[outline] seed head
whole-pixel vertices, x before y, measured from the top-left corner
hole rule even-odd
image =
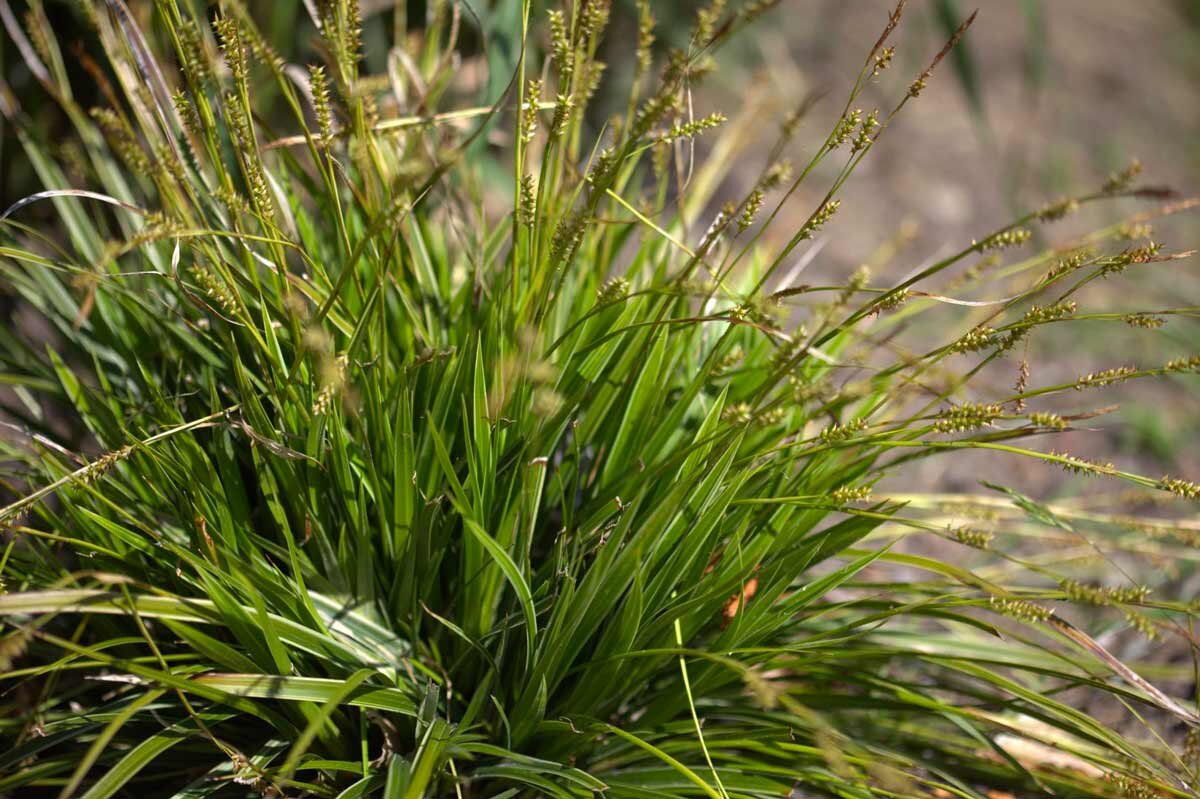
[[[155,174],[162,176],[166,181],[178,185],[187,183],[187,171],[180,157],[176,155],[174,150],[165,144],[157,144],[154,149]]]
[[[755,190],[751,194],[746,203],[738,223],[738,233],[743,232],[753,224],[755,216],[763,204],[764,200],[764,196],[763,192],[759,190]]]
[[[713,0],[698,12],[696,25],[693,37],[693,41],[702,46],[707,45],[711,40],[716,29],[716,25],[724,11],[726,0]]]
[[[219,186],[214,190],[214,194],[225,206],[230,212],[236,215],[249,212],[249,204],[245,197],[232,187]]]
[[[864,419],[856,419],[844,424],[835,424],[823,430],[820,434],[820,439],[823,443],[828,444],[846,441],[853,438],[859,433],[866,429],[868,422]]]
[[[340,394],[345,385],[348,361],[347,356],[343,354],[324,363],[321,370],[321,385],[313,402],[312,411],[315,415],[324,415],[331,410],[334,399]]]
[[[979,252],[995,249],[1004,249],[1022,245],[1029,241],[1032,235],[1030,230],[1022,228],[1016,228],[998,233],[974,245]]]
[[[1060,466],[1066,471],[1077,474],[1110,474],[1117,470],[1115,466],[1111,461],[1102,463],[1077,457],[1064,452],[1050,451],[1052,457],[1060,459]]]
[[[841,505],[861,501],[866,501],[870,499],[871,492],[870,488],[863,486],[843,486],[833,491],[830,496],[834,503]]]
[[[190,82],[198,86],[202,86],[211,81],[212,77],[211,67],[204,41],[194,23],[189,20],[180,25],[178,29],[181,53],[180,60],[185,75]]]
[[[22,657],[27,650],[33,634],[23,629],[18,629],[0,639],[0,671],[10,671],[14,663]],[[2,582],[0,582],[0,594],[6,593]]]
[[[871,271],[870,267],[864,264],[856,268],[849,281],[848,286],[856,291],[862,289],[869,282],[871,275]]]
[[[557,137],[562,134],[566,127],[575,104],[573,96],[569,93],[561,92],[556,95],[556,100],[550,130],[550,137]]]
[[[1132,182],[1142,171],[1142,165],[1138,159],[1133,159],[1129,165],[1122,171],[1112,173],[1108,179],[1103,185],[1102,190],[1105,193],[1110,194],[1118,192],[1127,188]]]
[[[792,172],[792,166],[791,162],[785,159],[769,167],[764,174],[760,183],[760,188],[764,193],[778,188],[790,180]]]
[[[678,48],[671,48],[663,68],[661,83],[664,88],[668,87],[673,88],[678,87],[684,76],[690,74],[692,61],[687,52]]]
[[[1048,306],[1034,305],[1025,313],[1021,319],[1000,342],[999,347],[1000,352],[1009,350],[1025,337],[1034,326],[1067,318],[1075,313],[1077,306],[1074,301],[1064,301]]]
[[[1130,609],[1124,613],[1125,620],[1135,629],[1150,640],[1155,640],[1158,636],[1158,630],[1150,619],[1143,614]]]
[[[522,178],[520,186],[520,193],[518,213],[518,222],[527,227],[531,227],[535,224],[537,214],[536,199],[537,190],[534,177],[530,174],[526,174]]]
[[[722,413],[722,419],[727,422],[736,425],[745,425],[750,423],[754,419],[753,408],[749,403],[744,402],[740,402],[725,408]]]
[[[205,267],[199,264],[195,264],[190,271],[193,277],[204,293],[214,301],[226,315],[233,316],[237,313],[237,303],[234,296],[225,283]]]
[[[552,237],[550,255],[551,263],[560,268],[568,263],[574,256],[576,250],[581,242],[585,228],[585,218],[580,212],[574,212],[569,214],[559,222]]]
[[[1162,318],[1146,313],[1132,313],[1123,317],[1123,320],[1132,327],[1151,329],[1155,329],[1163,326],[1164,322]]]
[[[528,81],[524,103],[521,110],[520,138],[523,145],[528,145],[533,139],[537,131],[542,89],[542,81],[538,79]]]
[[[268,183],[262,171],[255,162],[248,166],[248,178],[251,191],[251,195],[255,208],[264,220],[271,219],[273,212],[273,197]]]
[[[235,82],[240,84],[246,82],[248,75],[248,65],[246,53],[241,34],[241,27],[233,17],[222,16],[215,21],[214,25],[220,38],[226,63]]]
[[[583,63],[580,71],[581,75],[577,92],[582,105],[586,105],[593,97],[599,86],[606,68],[605,63],[595,60],[588,60]]]
[[[551,41],[551,56],[558,73],[560,90],[564,91],[569,87],[574,68],[574,55],[569,39],[563,12],[557,9],[548,11],[549,26]]]
[[[740,14],[744,22],[748,23],[780,4],[781,0],[749,0],[740,10]]]
[[[1188,732],[1185,738],[1184,749],[1184,757],[1185,761],[1193,771],[1200,769],[1200,727],[1192,727]]]
[[[1125,774],[1114,772],[1105,773],[1105,781],[1111,784],[1117,794],[1124,799],[1162,799],[1163,794],[1142,780]]]
[[[652,63],[652,49],[655,39],[654,33],[655,19],[651,11],[649,0],[638,0],[638,35],[636,56],[639,73],[649,69]]]
[[[949,408],[939,413],[933,427],[936,432],[945,433],[967,432],[990,424],[997,418],[1003,414],[1003,406],[997,403],[971,403]]]
[[[1014,386],[1014,392],[1019,395],[1023,395],[1027,388],[1031,370],[1028,358],[1023,357],[1020,363],[1019,369],[1018,378]],[[1026,403],[1024,397],[1020,396],[1013,402],[1015,411],[1019,413],[1024,411]]]
[[[128,457],[132,451],[132,445],[127,445],[119,449],[105,454],[85,467],[79,477],[88,485],[98,480],[118,463]]]
[[[676,125],[660,137],[662,141],[669,142],[684,138],[693,139],[705,131],[715,128],[724,123],[727,119],[725,115],[717,111],[705,117]]]
[[[612,277],[607,280],[601,285],[597,291],[597,304],[604,304],[609,303],[623,298],[627,296],[630,290],[630,284],[624,277]]]
[[[883,295],[881,299],[875,303],[872,309],[873,314],[895,310],[905,304],[913,295],[911,290],[907,289],[900,289]]]
[[[1044,280],[1046,283],[1052,281],[1081,267],[1093,254],[1090,250],[1085,248],[1077,250],[1059,260],[1048,272]]]
[[[666,91],[660,91],[648,100],[637,112],[632,129],[632,138],[639,139],[643,136],[664,117],[673,111],[678,103],[673,93]]]
[[[716,214],[701,239],[700,251],[704,251],[709,249],[723,234],[727,225],[733,217],[736,209],[732,203],[726,203]]]
[[[949,347],[952,352],[959,353],[977,352],[988,348],[996,343],[997,332],[992,328],[987,326],[979,326],[970,331]]]
[[[1186,499],[1200,499],[1200,484],[1164,475],[1157,484],[1158,488]]]
[[[872,76],[875,77],[890,66],[895,53],[895,48],[892,46],[888,46],[875,55]]]
[[[323,65],[313,65],[309,67],[310,77],[310,86],[314,113],[318,126],[319,134],[318,145],[326,149],[333,140],[333,118],[328,79]]]
[[[560,394],[547,386],[538,386],[533,393],[532,412],[539,416],[552,416],[560,410],[563,402]]]
[[[593,45],[598,41],[608,23],[610,14],[610,0],[590,0],[583,12],[580,28],[582,38]]]
[[[837,211],[840,207],[840,200],[833,199],[823,204],[820,208],[802,228],[798,235],[800,240],[807,240],[812,238],[812,235],[827,223]]]
[[[1163,366],[1165,372],[1200,372],[1200,356],[1174,358]]]
[[[864,118],[851,146],[851,153],[857,153],[867,148],[872,142],[871,135],[879,127],[878,110],[874,110]]]
[[[1129,252],[1130,262],[1134,264],[1148,263],[1154,260],[1158,255],[1161,249],[1161,245],[1154,242],[1150,242],[1145,245],[1134,249]]]
[[[1032,424],[1039,427],[1061,431],[1067,429],[1068,425],[1067,421],[1057,414],[1046,412],[1036,412],[1029,415],[1029,419]]]
[[[134,173],[145,174],[152,172],[151,160],[143,148],[137,136],[123,117],[110,108],[92,108],[90,114],[100,127],[113,151],[126,163]]]
[[[201,128],[201,123],[197,111],[183,90],[179,90],[172,97],[172,103],[185,129],[193,135],[199,135]]]
[[[1109,606],[1113,604],[1139,603],[1145,600],[1150,592],[1149,588],[1142,586],[1111,588],[1102,586],[1086,585],[1070,579],[1064,579],[1060,581],[1060,586],[1069,600],[1079,603],[1097,606]]]
[[[960,543],[978,549],[987,549],[995,535],[990,531],[963,526],[954,529],[952,532],[955,539]]]
[[[836,149],[849,140],[861,123],[863,118],[861,109],[855,109],[847,114],[840,120],[831,137],[830,149]]]
[[[773,326],[777,324],[775,312],[780,304],[778,298],[772,296],[764,298],[760,296],[755,296],[740,304],[729,311],[730,318],[739,321],[750,321],[762,325]]]
[[[1074,212],[1078,209],[1078,202],[1072,198],[1064,198],[1053,203],[1048,204],[1042,208],[1037,213],[1037,217],[1040,221],[1047,222],[1057,221]]]
[[[1099,387],[1124,382],[1139,371],[1133,366],[1123,366],[1089,374],[1079,378],[1074,385],[1075,390],[1081,390],[1091,387]]]
[[[994,596],[989,599],[989,604],[995,611],[1022,621],[1031,622],[1043,622],[1052,617],[1053,613],[1048,609],[1029,601],[1017,599],[1008,599]]]
[[[1153,234],[1153,227],[1145,223],[1126,223],[1120,226],[1115,236],[1116,239],[1121,240],[1131,241],[1139,239],[1149,239]]]
[[[131,249],[137,248],[149,242],[158,241],[177,235],[186,229],[185,225],[177,219],[160,211],[155,211],[146,215],[142,228],[129,238],[126,246]]]
[[[1162,245],[1155,242],[1149,242],[1142,246],[1129,249],[1105,261],[1100,271],[1100,275],[1106,278],[1111,275],[1118,274],[1131,264],[1141,264],[1153,261],[1158,255]]]
[[[360,54],[362,23],[361,9],[358,0],[342,0],[342,4],[334,3],[328,4],[332,17],[326,25],[326,33],[336,29],[339,34],[333,42],[339,62],[345,64],[352,64],[357,62]],[[340,5],[345,8],[344,21],[338,20],[334,9]]]

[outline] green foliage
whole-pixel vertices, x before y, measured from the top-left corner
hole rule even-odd
[[[1081,401],[1120,379],[1195,380],[1193,353],[1060,383],[994,391],[978,378],[1046,324],[1104,325],[1152,340],[1155,325],[1129,326],[1130,313],[1187,325],[1196,308],[1086,310],[1084,287],[1177,257],[1127,234],[1157,209],[1040,254],[1011,256],[1040,227],[1087,203],[1163,194],[1131,186],[1133,169],[1093,193],[1033,211],[890,286],[861,270],[844,286],[796,284],[803,242],[839,233],[838,192],[966,29],[916,78],[893,83],[889,40],[903,3],[868,56],[823,144],[795,171],[782,158],[801,115],[789,116],[754,185],[710,219],[733,160],[759,120],[697,111],[688,101],[724,43],[775,4],[705,5],[685,50],[658,51],[650,3],[639,3],[638,54],[625,113],[592,132],[582,113],[603,74],[596,55],[610,15],[606,1],[575,2],[543,21],[506,2],[504,48],[481,63],[516,65],[482,107],[457,83],[456,43],[477,21],[457,2],[430,2],[425,28],[408,31],[405,13],[361,17],[352,0],[315,2],[313,68],[286,63],[273,48],[282,11],[266,36],[241,4],[158,0],[137,17],[119,0],[84,2],[107,105],[90,111],[76,104],[63,50],[40,9],[6,26],[30,72],[61,108],[76,160],[7,101],[1,106],[45,188],[0,217],[0,266],[26,320],[0,329],[6,455],[1,654],[0,793],[24,796],[608,797],[1027,796],[1191,795],[1197,759],[1156,733],[1200,718],[1061,615],[1073,602],[1145,636],[1187,628],[1196,607],[1158,596],[1164,562],[1191,569],[1198,533],[1188,522],[1115,518],[1009,495],[868,497],[879,481],[922,459],[979,450],[1061,466],[1190,502],[1196,485],[1017,445],[1017,439],[1072,430],[1088,411],[1050,413],[1046,400]],[[1153,585],[1087,585],[1097,554],[1116,557]],[[1081,709],[1096,694],[1125,709],[1130,723],[1116,730]],[[902,334],[929,318],[943,336],[934,348],[909,349]],[[900,99],[887,114],[855,110],[870,83]],[[394,42],[379,75],[359,72],[380,56],[361,42]],[[835,165],[833,182],[811,193],[819,165]],[[715,139],[719,157],[699,159],[695,138]],[[778,229],[803,197],[810,203],[790,232]]]

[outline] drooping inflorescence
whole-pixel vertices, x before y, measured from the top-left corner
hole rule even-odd
[[[974,430],[989,425],[1005,413],[1002,405],[998,403],[969,403],[949,408],[939,413],[933,425],[934,431],[942,433],[956,433]]]

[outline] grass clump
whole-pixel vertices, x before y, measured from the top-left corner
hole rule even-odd
[[[1163,197],[1123,173],[1095,192],[1035,210],[892,285],[861,269],[843,286],[797,284],[796,249],[836,228],[840,188],[929,80],[969,20],[916,79],[901,75],[893,111],[856,111],[868,82],[890,87],[896,8],[823,142],[798,170],[781,157],[802,119],[789,116],[753,187],[708,218],[750,120],[694,111],[687,101],[726,41],[775,4],[705,5],[686,49],[656,48],[652,3],[639,2],[638,46],[626,110],[594,131],[584,113],[605,72],[597,57],[610,13],[606,1],[575,2],[541,20],[519,7],[516,64],[506,88],[478,107],[455,84],[456,38],[473,23],[464,4],[434,2],[423,33],[340,0],[313,3],[314,65],[286,64],[243,5],[159,0],[139,19],[118,1],[84,4],[107,104],[94,110],[76,104],[61,48],[42,14],[8,26],[28,69],[59,106],[85,158],[70,170],[12,101],[2,106],[46,190],[9,208],[0,227],[4,283],[31,322],[6,326],[0,340],[9,498],[4,506],[0,792],[21,796],[608,797],[1189,796],[1196,779],[1194,709],[1149,678],[1065,618],[1073,601],[1141,634],[1178,635],[1198,609],[1151,590],[1168,584],[1153,567],[1138,572],[1157,585],[1083,583],[1097,564],[1111,583],[1121,563],[1191,563],[1196,531],[1186,523],[1050,507],[1020,494],[880,496],[879,481],[920,459],[979,450],[1079,469],[1086,461],[1013,443],[1074,428],[1091,410],[1049,412],[1045,399],[1089,397],[1117,380],[1194,378],[1193,354],[1034,387],[1025,362],[1017,389],[996,391],[980,378],[1043,325],[1119,322],[1126,335],[1164,335],[1125,324],[1131,313],[1184,325],[1195,308],[1089,310],[1080,298],[1089,283],[1178,256],[1120,233],[1188,203],[1163,206],[1046,252],[1014,256],[1039,226],[1080,206],[1119,196]],[[1089,465],[1096,477],[1195,500],[1193,482]],[[835,175],[792,231],[770,243],[781,221],[830,164]],[[365,74],[362,37],[399,33],[382,74]],[[1094,693],[1127,710],[1128,726],[1105,725],[1079,708]],[[929,316],[944,333],[936,346],[909,350],[900,335]],[[723,158],[697,159],[696,138],[714,138]],[[500,199],[488,173],[508,176]]]

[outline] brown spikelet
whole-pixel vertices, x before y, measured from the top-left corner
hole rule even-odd
[[[971,13],[950,38],[928,66],[915,82],[924,84],[938,65],[960,41],[974,21],[978,13],[977,9]]]
[[[1014,390],[1016,394],[1020,395],[1024,394],[1028,386],[1028,381],[1031,374],[1031,369],[1029,361],[1027,357],[1023,357],[1020,364],[1018,378],[1014,386]],[[1025,400],[1019,396],[1014,402],[1014,407],[1017,412],[1022,412],[1025,408]]]
[[[888,22],[875,44],[870,52],[869,59],[873,59],[896,29],[904,12],[907,0],[899,0],[894,10],[890,13]]]
[[[1179,192],[1169,186],[1144,186],[1129,190],[1125,195],[1140,199],[1155,199],[1166,200],[1175,199],[1180,196]]]

